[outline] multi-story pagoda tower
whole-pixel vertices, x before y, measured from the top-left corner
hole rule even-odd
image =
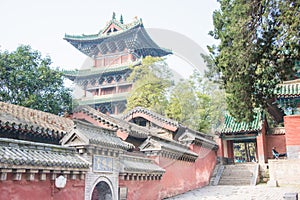
[[[131,71],[129,67],[131,65],[138,65],[141,63],[141,59],[147,56],[160,57],[165,56],[172,53],[170,51],[160,48],[150,37],[147,33],[143,25],[142,20],[136,18],[132,23],[124,24],[122,14],[120,20],[116,20],[114,13],[113,17],[99,33],[91,35],[70,35],[66,34],[64,38],[67,41],[80,51],[91,58],[93,61],[93,65],[87,68],[65,72],[66,77],[73,81],[84,90],[84,96],[77,101],[81,105],[91,105],[97,109],[104,113],[117,114],[123,112],[126,107],[126,99],[133,83],[126,80]],[[87,95],[88,93],[92,95]]]

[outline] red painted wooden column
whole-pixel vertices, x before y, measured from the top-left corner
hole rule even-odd
[[[295,159],[299,159],[300,157],[300,115],[292,115],[290,116],[285,116],[284,119],[285,132],[286,140],[286,144],[287,156],[290,160],[290,158]]]
[[[217,138],[216,141],[217,145],[218,143],[219,148],[217,152],[217,156],[222,159],[224,158],[224,147],[222,138]]]
[[[266,139],[265,132],[263,129],[259,134],[256,139],[257,145],[258,162],[262,164],[266,163],[267,161],[266,143]]]
[[[230,140],[228,141],[227,142],[228,159],[228,163],[231,164],[229,163],[234,163],[234,153],[233,142],[234,141]]]

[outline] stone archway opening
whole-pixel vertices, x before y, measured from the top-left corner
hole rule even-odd
[[[112,192],[109,185],[104,181],[100,181],[95,187],[93,191],[91,200],[112,200]]]

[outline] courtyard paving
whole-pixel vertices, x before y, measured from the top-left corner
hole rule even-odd
[[[284,197],[286,193],[298,193],[298,199],[300,194],[300,185],[275,187],[270,187],[265,184],[260,184],[256,186],[208,186],[191,191],[168,199],[169,200],[230,200],[277,200],[288,199]]]

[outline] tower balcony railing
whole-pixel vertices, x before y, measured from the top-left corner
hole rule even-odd
[[[78,99],[77,100],[80,106],[81,105],[89,105],[101,103],[113,102],[122,101],[126,100],[129,94],[129,92],[125,92],[121,93],[117,93],[104,95],[99,96],[85,97]]]

